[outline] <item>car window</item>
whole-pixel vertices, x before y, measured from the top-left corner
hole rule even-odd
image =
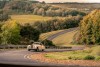
[[[35,44],[40,45],[42,43],[34,42],[36,43],[32,43]]]

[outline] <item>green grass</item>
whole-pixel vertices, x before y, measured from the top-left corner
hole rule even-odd
[[[18,22],[22,24],[27,23],[33,22],[36,21],[43,21],[51,19],[53,17],[46,17],[35,15],[11,15],[11,19],[16,20]]]
[[[84,50],[75,51],[63,52],[58,52],[52,53],[48,53],[44,55],[45,57],[54,59],[65,60],[82,60],[86,59],[87,56],[92,56],[96,58],[93,60],[100,60],[100,55],[94,54],[93,54],[95,50],[99,52],[100,53],[99,49],[100,51],[100,49],[97,48],[100,48],[100,46],[96,46],[96,47],[89,48]]]

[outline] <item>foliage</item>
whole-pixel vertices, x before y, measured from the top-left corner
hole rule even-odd
[[[48,40],[45,40],[41,42],[43,43],[43,44],[47,46],[55,46],[52,41]]]
[[[24,40],[24,39],[37,41],[39,38],[40,32],[37,30],[33,28],[29,25],[28,25],[21,27],[21,29],[20,34],[23,40]]]
[[[3,7],[1,8],[8,12],[10,13],[8,14],[31,14],[29,13],[33,14],[32,13],[36,15],[47,16],[60,16],[65,17],[69,15],[75,16],[80,15],[82,16],[87,15],[85,13],[77,10],[74,10],[70,9],[72,10],[64,9],[59,7],[53,6],[49,4],[47,4],[43,1],[42,3],[35,3],[31,1],[27,1],[17,0],[12,0],[8,2],[3,2],[1,7]]]
[[[95,10],[93,11],[88,15],[84,17],[79,26],[80,26],[80,29],[78,37],[76,37],[76,41],[77,39],[79,43],[84,44],[100,44],[100,10]]]
[[[0,9],[4,8],[5,4],[9,2],[5,0],[1,0],[3,1],[0,1]]]
[[[70,16],[62,19],[58,18],[54,18],[46,21],[41,21],[35,22],[32,26],[43,33],[46,32],[58,30],[71,28],[76,27],[77,27],[79,23],[82,18],[81,16]]]
[[[0,21],[6,21],[10,18],[9,15],[2,10],[0,10]]]
[[[97,59],[95,60],[100,60],[100,56],[95,58]]]
[[[20,28],[18,24],[17,25],[16,21],[9,21],[3,25],[1,29],[2,30],[1,34],[1,38],[2,44],[15,44],[19,43],[20,39]]]
[[[84,60],[94,60],[95,58],[95,57],[91,55],[88,55],[84,57]]]

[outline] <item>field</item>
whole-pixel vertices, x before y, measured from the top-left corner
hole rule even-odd
[[[58,52],[45,54],[45,57],[50,58],[61,60],[100,60],[100,48],[99,50],[100,46],[95,46],[91,48],[85,48],[87,49],[77,51],[63,52]],[[59,58],[58,59],[58,57],[59,57]]]
[[[64,31],[62,30],[57,30],[59,31],[54,31],[41,34],[39,39],[41,40],[45,40],[46,39],[54,34],[58,33],[59,32]]]
[[[20,23],[22,24],[26,23],[30,23],[36,21],[43,21],[51,19],[53,17],[46,17],[35,15],[11,15],[11,19],[15,20]]]
[[[74,30],[76,31],[72,31],[65,34],[63,34],[59,36],[52,40],[54,44],[61,46],[60,45],[66,46],[67,44],[67,46],[72,44],[70,43],[74,40],[73,39],[74,34],[78,31]]]
[[[51,5],[56,6],[66,9],[72,9],[84,11],[89,12],[87,11],[91,12],[89,11],[96,9],[100,9],[100,4],[98,3],[54,3]]]

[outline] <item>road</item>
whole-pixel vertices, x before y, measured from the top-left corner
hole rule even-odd
[[[23,65],[36,66],[52,66],[50,67],[55,66],[62,66],[64,65],[53,64],[47,63],[43,63],[35,60],[29,59],[29,56],[28,55],[39,53],[41,52],[37,52],[31,51],[30,52],[24,49],[25,50],[16,50],[4,51],[0,51],[0,63],[4,64],[8,64],[19,65]],[[48,52],[46,53],[51,52],[60,51],[58,52],[63,51],[68,51],[72,49],[60,49],[62,50],[58,49],[59,50],[55,49],[46,49],[45,52]],[[74,50],[74,49],[73,48],[73,50]],[[75,48],[75,50],[76,50],[76,49]]]
[[[63,31],[57,33],[47,38],[47,40],[53,41],[52,40],[60,35],[70,32],[76,30],[78,30],[78,28],[69,28],[71,29],[66,29]]]

